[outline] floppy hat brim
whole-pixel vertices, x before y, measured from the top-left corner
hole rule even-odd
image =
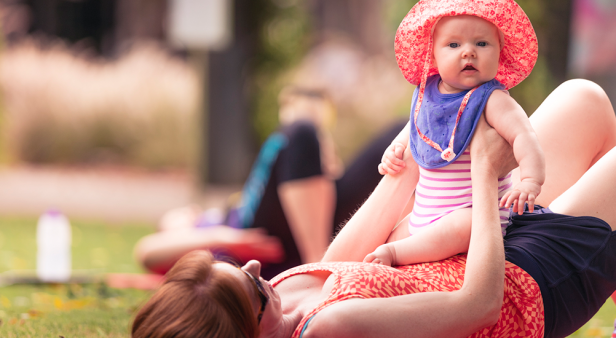
[[[535,32],[529,19],[520,6],[512,0],[489,0],[485,1],[461,0],[421,0],[410,10],[401,23],[397,31],[395,39],[395,51],[397,63],[405,78],[412,84],[417,85],[421,83],[424,70],[424,62],[431,62],[428,76],[438,73],[437,69],[431,61],[432,50],[430,50],[433,27],[441,17],[461,15],[472,15],[485,19],[499,28],[502,34],[504,45],[501,51],[496,79],[509,89],[518,84],[530,74],[536,62],[538,53],[538,45]]]

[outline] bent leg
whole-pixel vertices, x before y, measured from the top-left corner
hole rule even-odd
[[[546,179],[536,203],[541,205],[546,206],[570,187],[599,159],[616,145],[616,119],[613,108],[607,96],[601,87],[590,81],[577,79],[565,82],[552,92],[532,116],[530,120],[545,154],[546,162]],[[519,181],[519,172],[516,168],[513,177],[514,182]]]
[[[469,247],[471,228],[471,208],[465,208],[454,211],[440,219],[426,229],[422,230],[415,234],[402,240],[387,244],[387,245],[394,245],[396,257],[394,259],[396,265],[404,265],[442,260],[463,252],[467,252]]]
[[[616,148],[614,148],[597,161],[575,184],[552,202],[549,206],[551,210],[555,212],[572,216],[591,216],[599,218],[608,223],[612,228],[612,230],[616,230],[616,208],[613,207],[616,202]]]

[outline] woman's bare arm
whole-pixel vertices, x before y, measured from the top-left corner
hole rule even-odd
[[[473,222],[465,279],[462,287],[459,291],[415,294],[385,299],[351,300],[332,305],[314,317],[305,333],[306,337],[465,337],[482,328],[493,324],[498,320],[502,304],[504,288],[504,251],[499,219],[497,202],[498,175],[512,167],[502,168],[504,163],[511,163],[511,148],[482,118],[471,146],[473,189],[474,193]],[[395,189],[384,185],[383,190],[392,189],[391,198],[397,197]],[[364,239],[372,236],[366,235]]]
[[[370,196],[334,239],[324,256],[323,261],[363,261],[364,257],[386,241],[397,222],[401,213],[407,204],[416,186],[419,176],[419,171],[417,165],[412,158],[410,151],[407,146],[404,157],[407,167],[396,176],[385,175]]]

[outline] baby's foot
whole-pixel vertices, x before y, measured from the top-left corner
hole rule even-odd
[[[394,261],[394,254],[392,246],[385,244],[380,246],[373,252],[369,254],[364,258],[363,262],[367,263],[371,263],[380,264],[391,266]]]

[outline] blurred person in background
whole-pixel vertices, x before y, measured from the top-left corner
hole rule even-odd
[[[320,261],[335,232],[367,198],[382,178],[376,169],[381,160],[381,155],[406,121],[401,121],[371,142],[345,171],[337,155],[329,130],[333,127],[335,119],[335,108],[327,93],[317,89],[297,87],[286,87],[279,94],[279,114],[280,128],[265,141],[244,186],[238,207],[230,207],[225,217],[218,216],[214,210],[203,211],[199,206],[189,206],[169,211],[160,221],[160,232],[145,237],[136,245],[135,254],[138,261],[150,271],[162,274],[169,270],[174,263],[187,252],[198,249],[209,249],[221,256],[230,256],[239,261],[245,262],[251,259],[257,259],[264,263],[261,273],[263,277],[268,279],[287,269],[301,264]]]

